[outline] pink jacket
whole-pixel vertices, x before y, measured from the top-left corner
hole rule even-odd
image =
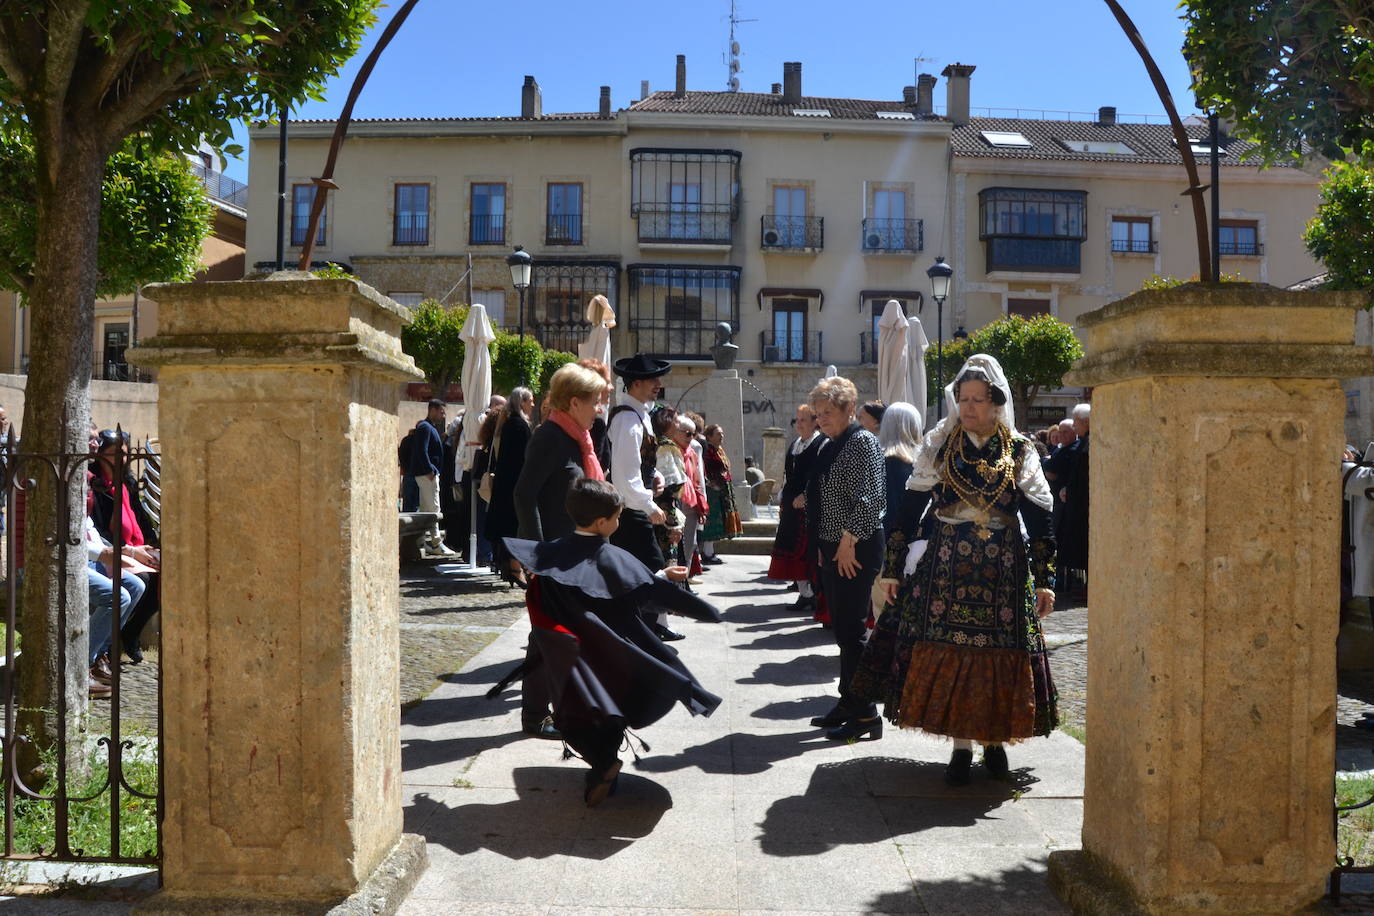
[[[702,516],[706,514],[708,506],[707,495],[699,483],[702,478],[699,467],[700,458],[692,447],[683,450],[687,481],[682,487],[679,498],[683,505],[692,509]]]

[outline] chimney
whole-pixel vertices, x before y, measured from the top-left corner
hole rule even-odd
[[[647,98],[650,93],[650,82],[647,80],[641,80],[641,88],[640,99],[641,101]]]
[[[600,86],[599,113],[602,118],[609,118],[611,115],[611,107],[610,86]]]
[[[1117,122],[1117,111],[1115,107],[1111,106],[1103,106],[1098,109],[1097,124],[1101,126],[1114,126]]]
[[[956,126],[967,124],[970,114],[970,95],[969,82],[975,66],[956,63],[945,67],[941,74],[947,81],[947,92],[946,115]]]
[[[798,62],[784,62],[783,103],[795,105],[800,104],[802,96],[802,64]]]
[[[909,108],[914,108],[916,101],[916,96],[917,90],[915,86],[904,86],[902,92],[904,105]]]
[[[676,79],[674,95],[673,97],[679,99],[685,98],[686,90],[686,56],[682,54],[676,55]]]
[[[771,93],[774,95],[782,95],[782,88],[783,88],[781,83],[771,83]]]
[[[540,89],[534,77],[530,75],[525,75],[521,93],[521,118],[542,118],[542,99]]]
[[[933,112],[933,91],[937,81],[935,76],[931,74],[919,74],[916,94],[915,113],[918,117],[923,116],[931,116]]]

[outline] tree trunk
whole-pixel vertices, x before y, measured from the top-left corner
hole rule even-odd
[[[92,139],[67,131],[61,149],[38,150],[38,162],[51,164],[50,170],[37,170],[37,241],[35,281],[27,300],[32,322],[32,356],[26,390],[22,451],[28,454],[86,453],[88,446],[98,232],[105,154]],[[70,737],[65,756],[74,773],[83,771],[80,736],[85,727],[88,699],[88,587],[84,533],[86,465],[73,467],[64,481],[51,472],[24,474],[37,480],[35,488],[27,495],[23,595],[19,624],[26,650],[19,671],[20,732],[32,742],[21,746],[20,771],[34,776],[40,749],[57,749],[64,716]],[[27,464],[37,472],[41,465]]]

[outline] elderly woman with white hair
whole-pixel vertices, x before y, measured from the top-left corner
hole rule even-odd
[[[813,719],[811,725],[827,728],[826,737],[832,740],[852,740],[860,737],[881,738],[883,724],[872,701],[855,696],[850,685],[863,651],[871,588],[881,568],[883,556],[882,518],[885,504],[882,450],[877,438],[854,421],[858,394],[852,382],[839,376],[821,379],[808,398],[821,431],[830,440],[817,458],[807,484],[805,503],[809,542],[816,547],[822,591],[831,611],[833,633],[840,651],[839,700],[829,713]]]
[[[922,438],[921,415],[913,405],[902,402],[896,402],[886,407],[878,434],[884,456],[886,507],[884,518],[884,534],[889,534],[897,518],[913,465],[914,459]]]
[[[1009,386],[997,360],[979,353],[971,357],[946,390],[951,413],[924,438],[906,487],[916,495],[904,501],[900,518],[889,539],[883,578],[891,601],[870,638],[851,688],[856,695],[884,702],[886,716],[896,724],[955,739],[955,749],[945,774],[950,785],[970,782],[973,742],[984,744],[984,766],[995,779],[1010,774],[1004,744],[1050,733],[1058,723],[1056,699],[1039,619],[1054,608],[1054,543],[1050,523],[1051,498],[1037,455],[1029,440],[1016,431]]]

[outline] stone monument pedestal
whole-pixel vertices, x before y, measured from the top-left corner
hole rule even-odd
[[[749,485],[744,480],[744,458],[743,383],[735,369],[715,369],[705,382],[704,413],[708,424],[721,425],[725,436],[725,449],[730,462],[737,508],[742,522],[755,518]]]
[[[129,354],[134,363],[160,367],[164,567],[165,791],[163,891],[140,908],[160,912],[392,912],[425,867],[424,840],[403,834],[399,726],[399,632],[395,476],[397,384],[420,375],[398,342],[407,311],[353,280],[317,280],[303,274],[278,274],[267,281],[158,285],[160,333]]]
[[[777,427],[767,427],[762,430],[763,452],[761,459],[761,466],[766,478],[776,480],[775,494],[780,492],[784,483],[787,442],[783,429]]]
[[[1092,389],[1089,673],[1083,851],[1051,854],[1051,874],[1057,890],[1079,912],[1284,914],[1319,899],[1336,857],[1332,832],[1336,630],[1339,606],[1340,461],[1345,402],[1338,378],[1374,374],[1370,351],[1353,345],[1355,314],[1368,297],[1349,293],[1288,293],[1268,287],[1228,284],[1139,293],[1082,317],[1088,355],[1065,381]]]

